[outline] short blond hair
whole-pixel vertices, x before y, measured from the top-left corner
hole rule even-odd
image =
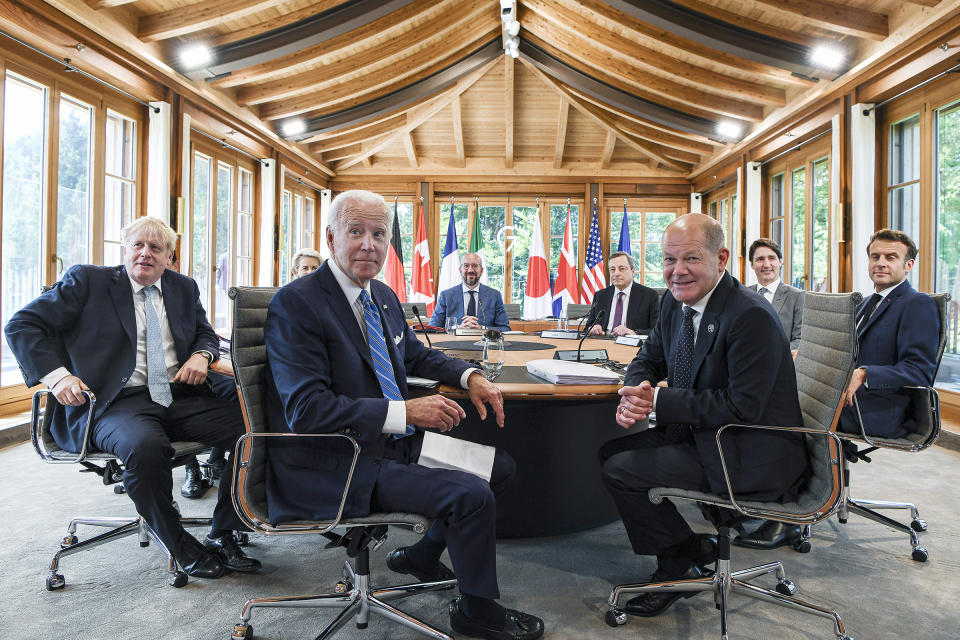
[[[129,241],[140,233],[145,233],[148,239],[153,239],[160,240],[165,247],[168,253],[172,253],[176,249],[177,234],[169,225],[158,218],[148,216],[144,216],[134,220],[125,226],[121,232],[122,242],[124,246],[128,245]]]
[[[317,260],[321,264],[323,263],[324,259],[320,252],[310,248],[302,248],[294,254],[291,263],[291,275],[295,276],[300,266],[301,259],[306,257],[313,258]]]

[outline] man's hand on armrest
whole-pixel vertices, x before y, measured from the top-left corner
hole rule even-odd
[[[203,383],[207,376],[209,363],[207,357],[200,353],[194,353],[178,371],[172,382],[180,382],[188,384],[195,385]]]
[[[858,368],[853,371],[850,382],[848,386],[844,402],[846,406],[853,406],[854,396],[856,392],[864,383],[866,379],[866,370],[862,368]]]
[[[87,399],[81,392],[90,388],[80,379],[73,375],[67,375],[59,380],[51,389],[54,395],[62,405],[71,406],[79,406],[86,403]]]
[[[654,390],[649,381],[645,380],[636,386],[626,386],[621,388],[618,393],[622,396],[617,410],[616,421],[619,425],[627,429],[631,427],[639,420],[645,420],[654,409]]]
[[[406,419],[407,423],[429,429],[436,429],[442,432],[448,431],[462,420],[466,415],[462,408],[454,401],[439,394],[434,394],[405,401]]]
[[[487,412],[485,404],[489,404],[494,412],[498,426],[502,428],[504,423],[503,399],[501,390],[486,379],[479,370],[475,370],[468,378],[467,385],[470,399],[478,411],[481,420],[486,420]]]

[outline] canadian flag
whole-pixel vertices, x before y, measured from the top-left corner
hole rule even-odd
[[[555,317],[567,317],[566,311],[568,304],[579,304],[576,263],[572,248],[572,236],[570,220],[570,210],[568,206],[563,242],[559,259],[557,278],[555,282],[552,306],[552,312]]]
[[[548,266],[546,260],[539,214],[534,220],[534,235],[531,243],[522,317],[531,320],[544,318],[551,314],[552,306]]]
[[[433,280],[423,207],[421,203],[417,236],[413,252],[412,271],[412,293],[410,297],[410,302],[418,303],[422,302],[426,304],[425,316],[429,317],[433,314],[435,303]]]

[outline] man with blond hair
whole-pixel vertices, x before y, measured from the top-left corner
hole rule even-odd
[[[231,531],[244,528],[231,506],[231,473],[222,478],[211,532],[202,545],[184,529],[172,500],[171,441],[196,441],[230,451],[244,428],[238,403],[217,399],[206,382],[209,364],[218,357],[219,343],[201,304],[196,282],[167,268],[176,240],[176,233],[161,220],[143,216],[122,229],[122,266],[77,265],[68,270],[61,281],[15,314],[5,328],[6,337],[20,365],[27,385],[45,384],[64,407],[50,430],[58,445],[69,452],[82,450],[88,402],[83,390],[96,394],[89,446],[116,455],[124,464],[123,483],[137,510],[189,576],[218,579],[229,570],[248,572],[258,570],[260,562],[243,554]]]

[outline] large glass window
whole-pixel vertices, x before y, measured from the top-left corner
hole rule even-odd
[[[291,262],[296,252],[303,248],[318,249],[316,229],[317,222],[316,191],[304,183],[302,179],[287,175],[285,182],[286,186],[281,195],[281,209],[278,222],[279,232],[279,263],[278,282],[281,286],[291,280]]]
[[[823,158],[814,162],[812,166],[812,177],[813,181],[812,190],[812,239],[811,243],[812,265],[812,281],[810,289],[814,291],[829,291],[830,255],[830,232],[828,218],[830,198],[830,186],[829,179],[830,163],[828,158]]]
[[[960,103],[954,103],[936,110],[935,114],[936,172],[935,190],[936,244],[935,291],[950,293],[952,298],[949,304],[947,322],[947,342],[937,381],[938,385],[950,390],[960,392]]]
[[[93,107],[66,96],[60,98],[59,113],[57,215],[57,279],[73,265],[92,262],[92,229],[91,214],[93,191],[93,147],[94,113]]]
[[[467,252],[469,245],[469,238],[467,237],[469,212],[468,205],[463,203],[452,203],[458,252],[461,257]],[[439,241],[439,260],[442,262],[446,244],[451,207],[451,202],[437,202],[437,206],[440,213],[438,217]]]
[[[513,217],[512,266],[512,285],[510,302],[522,304],[524,300],[531,244],[533,239],[534,225],[540,224],[539,211],[538,206],[512,206]]]
[[[106,138],[105,169],[106,173],[104,205],[104,263],[109,264],[117,264],[121,262],[120,248],[122,228],[136,216],[136,155],[137,146],[135,121],[118,113],[108,110],[106,125]]]
[[[210,284],[210,274],[211,270],[209,253],[211,232],[211,220],[213,216],[213,158],[196,150],[193,155],[193,172],[191,218],[191,257],[190,274],[198,284],[201,299],[209,314]]]
[[[889,144],[888,209],[888,227],[904,231],[913,238],[919,238],[920,158],[920,118],[918,114],[890,126]]]
[[[784,213],[783,190],[784,173],[779,173],[771,177],[770,182],[770,238],[783,248],[784,246]]]
[[[806,171],[804,167],[791,171],[791,197],[790,201],[791,239],[791,284],[800,289],[806,289],[805,283],[807,279],[806,270]]]
[[[237,244],[235,284],[239,286],[253,285],[253,172],[247,169],[240,168],[239,172],[238,195]]]
[[[630,252],[635,261],[637,271],[635,280],[649,287],[663,287],[661,241],[664,230],[682,211],[677,207],[655,205],[651,202],[628,201],[627,210],[627,222],[630,239]],[[618,250],[623,218],[623,207],[608,206],[607,210],[611,220],[610,253]],[[713,202],[707,206],[714,216],[718,208],[718,202]]]
[[[480,205],[477,209],[484,252],[484,259],[489,285],[503,294],[505,289],[506,244],[511,241],[506,239],[510,235],[503,230],[506,225],[506,207],[501,205]]]

